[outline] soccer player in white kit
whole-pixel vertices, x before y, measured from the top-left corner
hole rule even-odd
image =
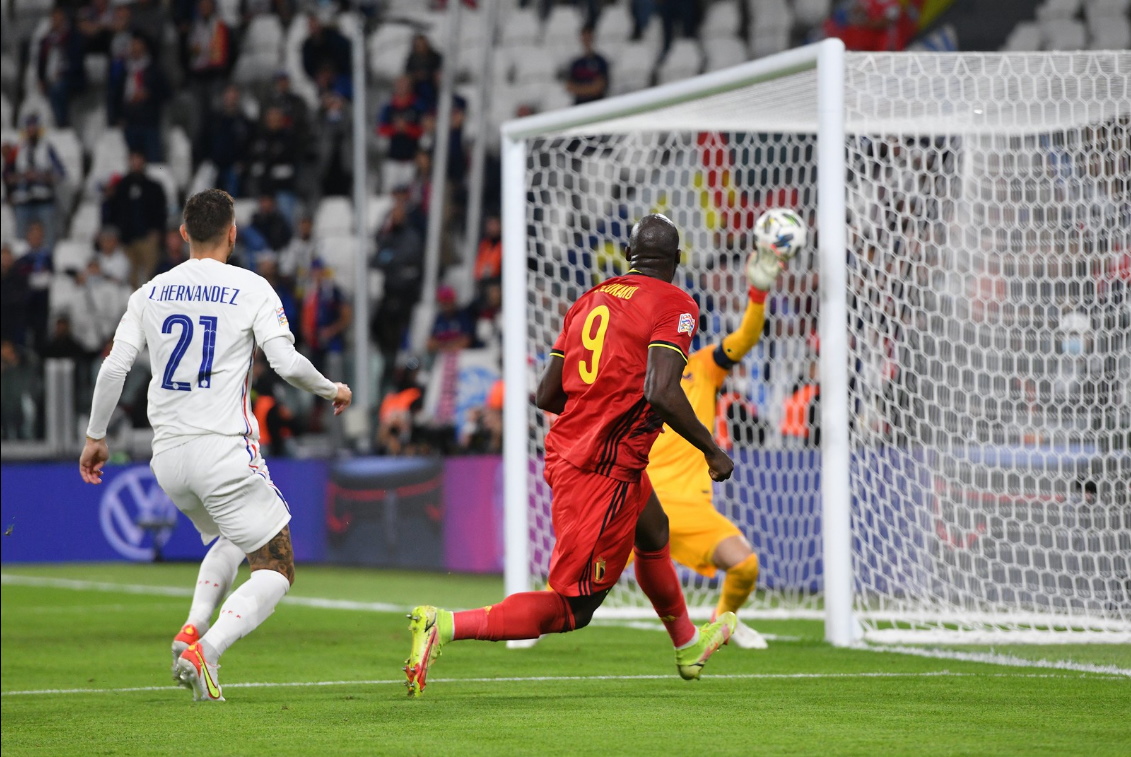
[[[155,278],[134,293],[116,331],[112,349],[99,371],[80,469],[84,481],[98,485],[109,452],[105,438],[109,419],[119,400],[126,375],[139,353],[148,346],[153,377],[148,388],[148,416],[154,431],[152,467],[157,480],[176,506],[192,520],[205,544],[216,539],[201,565],[188,619],[172,643],[174,681],[193,689],[195,700],[223,701],[217,675],[219,657],[236,641],[264,622],[295,580],[289,508],[280,491],[274,486],[260,451],[258,426],[249,404],[251,369],[256,347],[262,349],[271,367],[290,384],[332,401],[337,415],[351,404],[350,387],[325,378],[297,351],[280,299],[266,279],[246,270],[227,265],[236,237],[232,197],[220,190],[207,190],[191,197],[186,204],[180,234],[190,244],[190,259]],[[230,587],[246,554],[252,575],[225,600],[214,625],[212,615]]]

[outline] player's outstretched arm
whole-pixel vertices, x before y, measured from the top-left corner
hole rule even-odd
[[[556,414],[562,413],[565,407],[567,396],[562,385],[562,373],[564,361],[563,356],[553,352],[538,386],[535,399],[536,405],[539,409]]]
[[[318,371],[309,360],[296,351],[289,338],[272,338],[263,343],[262,348],[270,366],[281,377],[292,385],[333,402],[336,415],[344,411],[352,402],[352,392],[348,386],[343,383],[332,382]]]
[[[714,480],[721,481],[728,479],[733,469],[733,462],[715,443],[710,431],[698,420],[680,384],[680,379],[686,362],[681,353],[671,349],[651,348],[649,352],[644,389],[644,397],[667,424],[677,433],[698,449],[703,452]]]
[[[120,399],[125,380],[139,352],[138,348],[129,342],[119,339],[114,342],[113,347],[100,368],[93,393],[92,408],[84,446],[80,458],[80,475],[85,483],[101,484],[102,469],[109,456],[108,446],[105,439],[110,418]]]
[[[786,258],[767,248],[758,247],[748,256],[745,268],[748,285],[748,302],[739,328],[725,337],[715,352],[715,361],[723,368],[728,370],[743,359],[746,354],[760,341],[765,320],[765,302],[787,262]]]

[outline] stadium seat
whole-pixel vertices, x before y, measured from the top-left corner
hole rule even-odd
[[[706,71],[715,71],[734,66],[744,62],[748,59],[748,55],[745,43],[740,37],[723,37],[705,40],[704,45],[706,56]]]
[[[91,244],[97,235],[101,225],[101,211],[100,204],[96,201],[91,200],[82,202],[72,217],[69,232],[69,238],[74,241],[82,241]]]
[[[146,166],[146,175],[151,179],[161,185],[166,197],[166,201],[170,214],[175,214],[180,207],[180,194],[175,180],[169,166],[163,163],[151,163]]]
[[[509,13],[501,26],[501,41],[504,47],[521,44],[535,44],[541,39],[541,29],[535,12],[531,9],[521,9]]]
[[[633,22],[626,7],[619,5],[605,8],[598,19],[595,30],[595,45],[599,51],[603,48],[610,51],[628,41],[632,34],[633,28]]]
[[[690,39],[681,39],[673,42],[667,55],[660,64],[657,74],[657,80],[660,84],[689,78],[701,73],[703,65],[702,56],[698,42]]]
[[[90,240],[82,239],[65,239],[57,242],[53,252],[53,267],[55,272],[75,271],[84,269],[93,257],[94,249]]]
[[[241,14],[240,10],[241,0],[216,0],[216,6],[217,12],[223,21],[234,31],[239,27]]]
[[[166,139],[167,145],[167,157],[169,168],[179,190],[185,189],[192,177],[192,145],[184,130],[178,126],[174,126],[167,133]]]
[[[585,21],[575,5],[555,4],[544,22],[542,38],[546,40],[556,36],[571,37],[576,40],[578,34]]]
[[[739,35],[741,30],[740,12],[737,0],[721,0],[710,5],[699,30],[700,37],[705,40]]]
[[[0,56],[0,85],[6,91],[14,92],[17,88],[19,65],[15,57],[6,53]]]
[[[562,84],[557,84],[546,87],[542,97],[542,110],[546,112],[563,109],[574,105],[574,97]]]
[[[193,174],[187,189],[187,195],[191,196],[207,189],[214,187],[216,183],[217,171],[214,165],[211,161],[206,160],[201,162],[197,169]]]
[[[611,63],[610,77],[613,94],[620,94],[636,91],[650,86],[655,65],[655,53],[645,42],[629,42],[620,49],[615,61]]]
[[[405,61],[410,51],[412,39],[415,33],[412,27],[403,24],[387,23],[382,25],[369,36],[369,67],[374,76],[385,81],[391,81],[403,72]]]
[[[367,198],[366,219],[366,226],[368,234],[373,236],[383,224],[393,204],[393,200],[391,195],[372,195]]]
[[[257,200],[253,198],[234,198],[234,216],[237,226],[245,226],[250,225],[251,219],[257,209],[258,205]]]
[[[785,50],[789,47],[790,32],[793,21],[792,13],[785,0],[747,0],[750,22],[748,33],[749,46],[752,57],[757,58]]]
[[[1039,20],[1070,19],[1076,16],[1080,9],[1081,4],[1081,0],[1047,0],[1036,10],[1036,15]]]
[[[832,0],[793,0],[793,7],[795,22],[806,29],[814,28],[822,24],[831,12]]]
[[[84,70],[87,78],[88,84],[100,87],[104,86],[107,82],[109,66],[109,56],[102,54],[89,54],[84,57]]]
[[[99,138],[92,152],[93,159],[86,181],[86,195],[92,199],[100,199],[104,184],[115,174],[124,175],[128,168],[128,148],[121,129],[113,128],[105,131]]]
[[[1087,34],[1083,22],[1067,19],[1055,19],[1040,22],[1044,50],[1080,50],[1087,48]]]
[[[515,84],[522,84],[534,82],[552,82],[556,79],[558,72],[558,64],[552,55],[547,54],[547,51],[537,46],[516,46],[509,49],[513,68]]]
[[[6,94],[0,93],[0,129],[12,129],[14,126],[13,116],[14,118],[14,110]]]
[[[348,235],[353,233],[354,214],[351,201],[343,197],[329,197],[321,200],[314,215],[314,235],[320,237],[338,235]]]
[[[5,243],[10,243],[14,240],[16,232],[16,227],[14,214],[11,207],[7,202],[0,205],[0,242]]]
[[[1125,50],[1131,47],[1131,21],[1125,17],[1110,17],[1105,25],[1095,31],[1092,36],[1091,49],[1100,50]]]
[[[76,123],[80,139],[87,153],[92,155],[102,135],[107,129],[105,104],[99,103],[98,106],[88,111],[76,114],[74,118]]]
[[[1041,42],[1041,27],[1035,22],[1021,22],[1014,27],[1002,48],[1003,51],[1016,52],[1035,51],[1040,50]]]
[[[80,190],[83,185],[83,152],[82,147],[74,130],[70,129],[54,129],[46,132],[45,138],[55,151],[63,166],[65,178],[60,189],[60,198],[64,207],[69,208],[76,192]]]
[[[357,251],[357,240],[351,233],[322,236],[318,235],[317,245],[318,255],[332,272],[333,280],[347,293],[352,293],[355,286],[354,262]]]
[[[279,56],[284,43],[284,31],[281,23],[277,15],[257,15],[249,22],[242,44],[242,51],[265,54],[269,53]]]

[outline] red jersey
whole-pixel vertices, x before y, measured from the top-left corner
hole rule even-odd
[[[547,459],[560,456],[578,469],[625,481],[637,481],[648,462],[649,450],[664,425],[643,396],[649,349],[669,349],[679,352],[685,360],[698,322],[699,308],[688,294],[672,284],[645,275],[631,274],[612,278],[588,291],[570,308],[551,354],[563,358],[562,384],[567,397],[564,410],[546,436]]]

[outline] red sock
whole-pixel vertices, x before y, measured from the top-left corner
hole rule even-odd
[[[656,613],[664,624],[675,646],[682,647],[693,639],[696,629],[689,619],[684,597],[670,557],[670,547],[666,543],[662,549],[652,552],[646,552],[636,549],[635,571],[637,582],[652,604]]]
[[[518,593],[510,596],[498,604],[482,608],[454,613],[454,640],[466,639],[489,640],[493,641],[531,639],[547,633],[564,633],[574,629],[574,619],[572,611],[564,596],[552,591]]]

